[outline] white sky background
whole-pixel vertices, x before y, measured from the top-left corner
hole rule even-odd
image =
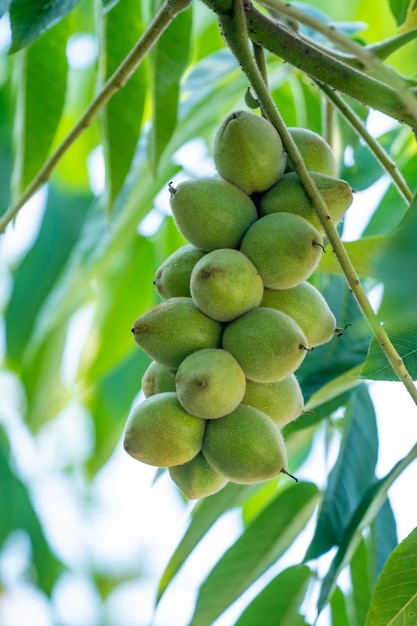
[[[53,545],[60,557],[75,569],[61,580],[54,594],[52,607],[23,580],[30,555],[28,543],[20,533],[13,537],[0,555],[0,578],[10,583],[10,591],[0,598],[0,624],[6,626],[101,626],[100,615],[103,608],[87,577],[91,562],[112,571],[130,566],[133,572],[142,563],[147,576],[127,584],[110,598],[106,605],[109,626],[150,626],[157,581],[186,527],[191,504],[184,508],[173,483],[165,475],[153,486],[154,469],[133,460],[119,446],[112,458],[95,480],[92,493],[97,505],[88,515],[78,506],[83,482],[64,475],[62,469],[68,461],[84,458],[90,444],[88,422],[82,410],[75,404],[46,429],[36,445],[19,422],[19,392],[12,378],[0,371],[0,414],[11,433],[14,446],[18,454],[16,461],[19,469],[32,487],[35,503]],[[198,585],[223,552],[235,539],[240,529],[238,512],[231,512],[222,518],[195,552],[162,602],[152,626],[185,626],[191,614]],[[417,438],[417,409],[400,383],[372,383],[370,387],[378,418],[380,457],[376,473],[381,477],[407,453]],[[14,226],[0,242],[0,259],[8,263],[17,260],[29,246],[35,235],[42,215],[43,191],[23,209]],[[397,517],[399,539],[406,537],[417,524],[417,464],[413,463],[398,479],[389,494]],[[344,240],[351,240],[359,237],[375,205],[375,200],[384,187],[357,194],[345,221]],[[301,479],[325,482],[320,439],[315,454],[296,474]],[[313,529],[312,524],[285,558],[286,566],[298,562],[304,554]],[[243,607],[241,602],[216,622],[215,626],[231,626]],[[0,305],[6,301],[10,286],[4,268],[0,273]],[[327,616],[323,613],[316,626],[327,626]],[[381,129],[384,118],[376,114],[372,118]],[[256,592],[256,585],[245,597],[245,604]],[[4,336],[0,330],[0,352],[4,351]],[[196,157],[182,154],[191,164]],[[95,157],[100,167],[100,154]],[[310,607],[305,606],[310,618]]]

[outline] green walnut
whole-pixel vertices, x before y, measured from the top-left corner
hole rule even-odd
[[[304,334],[294,320],[284,313],[271,308],[264,308],[260,307],[252,310],[228,324],[223,332],[222,347],[234,356],[243,370],[247,379],[257,382],[269,383],[281,380],[293,372],[299,367],[306,355],[307,340]]]
[[[228,322],[259,305],[263,296],[263,283],[258,271],[251,261],[241,252],[234,249],[226,248],[212,251],[208,253],[196,263],[191,275],[190,288],[192,297],[198,308],[210,317],[221,322]]]
[[[219,248],[238,248],[245,232],[257,218],[257,209],[249,196],[233,184],[220,178],[202,178],[179,183],[177,187],[170,186],[170,204],[174,220],[178,229],[185,238],[196,247],[204,251],[209,251]]]
[[[290,127],[288,130],[300,153],[305,165],[308,170],[325,174],[329,176],[336,176],[338,168],[334,154],[329,144],[318,134],[310,130],[302,128],[296,128]],[[295,170],[289,158],[287,156],[286,172]]]
[[[168,392],[175,392],[176,390],[175,380],[176,372],[173,370],[155,361],[152,361],[146,370],[142,378],[141,384],[142,390],[146,398],[159,393]]]
[[[282,380],[270,383],[258,383],[253,381],[247,380],[246,389],[242,404],[250,405],[260,410],[271,418],[277,426],[281,427],[291,422],[301,415],[304,407],[304,401],[301,388],[294,374],[291,374]]]
[[[184,464],[169,468],[169,473],[171,478],[187,498],[194,499],[206,497],[214,494],[224,487],[228,481],[223,474],[210,465],[201,451],[192,460]]]
[[[124,447],[126,452],[135,459],[147,464],[160,467],[165,467],[181,465],[189,461],[201,451],[205,427],[205,421],[190,415],[183,408],[179,402],[175,393],[165,392],[148,398],[133,409],[128,418],[125,429],[124,438]]]
[[[273,185],[284,173],[286,158],[283,146],[279,135],[271,123],[267,120],[254,113],[243,111],[237,111],[227,116],[216,133],[213,146],[213,156],[216,168],[221,177],[231,182],[248,194],[265,191]]]
[[[190,244],[181,247],[168,257],[157,270],[154,283],[159,294],[164,300],[174,297],[190,297],[190,279],[192,270],[195,265],[206,253]]]
[[[276,309],[282,311],[294,319],[303,331],[307,339],[309,347],[315,347],[330,341],[334,335],[336,328],[336,320],[325,299],[316,287],[308,282],[304,281],[292,289],[279,290],[265,289],[261,305],[267,307]]]
[[[197,417],[207,419],[213,419],[221,417],[229,413],[237,407],[241,402],[245,392],[246,382],[245,376],[239,364],[231,354],[221,349],[206,349],[196,351],[186,357],[179,367],[176,374],[176,388],[178,399],[186,411]]]
[[[310,276],[316,268],[320,260],[323,249],[323,241],[321,235],[308,220],[292,213],[283,212],[264,216],[249,228],[243,239],[240,250],[250,259],[257,269],[263,281],[265,287],[276,289],[287,289],[295,286]]]
[[[241,404],[230,414],[217,420],[212,420],[207,422],[203,445],[203,452],[208,462],[229,480],[233,482],[246,484],[259,482],[278,476],[285,468],[287,464],[287,456],[284,442],[281,432],[269,417],[254,407]]]
[[[209,317],[199,310],[191,298],[183,297],[176,297],[162,302],[141,315],[134,323],[132,330],[135,340],[145,353],[154,360],[172,369],[177,369],[184,358],[196,350],[207,348],[215,348],[220,346],[222,331],[222,325]]]
[[[315,209],[297,175],[294,171],[285,174],[275,185],[262,195],[259,205],[259,212],[261,216],[281,212],[294,213],[308,220],[320,233],[324,233],[323,227],[316,213]],[[325,202],[330,216],[335,225],[338,224],[353,201],[353,192],[350,186],[346,181],[316,172],[309,172]]]

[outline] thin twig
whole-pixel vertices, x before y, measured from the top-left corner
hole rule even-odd
[[[0,219],[0,233],[4,233],[7,226],[16,216],[20,210],[33,195],[47,182],[58,163],[71,146],[87,127],[89,127],[96,116],[118,90],[122,88],[137,68],[146,54],[158,40],[161,35],[177,14],[186,9],[192,0],[166,0],[163,4],[138,42],[107,81],[74,127],[47,160],[34,178],[16,202]]]

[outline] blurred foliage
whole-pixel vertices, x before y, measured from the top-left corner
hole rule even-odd
[[[53,601],[54,589],[73,566],[55,547],[37,506],[31,475],[22,462],[15,432],[18,427],[37,450],[67,412],[83,424],[85,444],[73,457],[64,454],[53,470],[73,481],[78,506],[88,517],[94,504],[93,485],[117,455],[127,415],[138,395],[149,358],[134,345],[130,331],[133,320],[160,300],[152,282],[159,264],[184,242],[167,210],[169,181],[177,176],[196,177],[212,171],[211,142],[222,117],[244,104],[248,82],[222,38],[215,15],[205,4],[193,3],[172,22],[127,82],[119,85],[111,100],[63,157],[35,203],[28,203],[0,240],[2,325],[0,389],[0,562],[17,532],[23,532],[30,542],[27,583]],[[256,581],[263,583],[235,623],[240,626],[308,625],[303,610],[315,587],[318,614],[327,606],[333,626],[386,626],[381,607],[387,597],[405,624],[415,624],[417,609],[408,589],[416,583],[411,564],[415,558],[415,531],[397,548],[396,522],[387,495],[388,489],[417,456],[415,447],[382,478],[375,474],[380,453],[375,413],[365,380],[392,381],[396,378],[369,329],[329,247],[312,281],[325,295],[341,329],[340,336],[309,354],[297,374],[308,406],[313,408],[284,429],[293,474],[313,454],[315,437],[325,434],[327,453],[336,446],[338,453],[323,486],[305,482],[290,486],[288,477],[258,485],[230,485],[191,508],[188,527],[160,577],[156,605],[210,530],[232,511],[240,512],[241,534],[219,559],[200,586],[190,625],[209,626]],[[0,58],[0,215],[27,186],[147,28],[160,3],[145,0],[47,1],[12,0],[0,3],[3,25],[11,29]],[[413,378],[417,378],[415,243],[417,203],[404,200],[390,176],[340,112],[327,115],[329,105],[309,76],[266,51],[269,89],[286,123],[328,135],[339,160],[339,173],[359,193],[377,185],[381,190],[361,237],[345,246],[367,290],[382,284],[385,290],[379,314]],[[373,0],[338,3],[328,0],[313,1],[293,5],[368,46],[415,28],[417,10],[414,0]],[[388,118],[390,128],[377,133],[380,142],[414,194],[417,184],[417,148],[412,128]],[[105,572],[91,563],[86,572],[98,594],[104,597],[127,582],[146,575],[140,559],[132,570]],[[417,44],[411,35],[387,60],[394,72],[415,80]],[[307,525],[315,526],[304,560],[292,567],[281,560]],[[373,119],[367,106],[345,97],[364,125]],[[334,46],[313,29],[300,25],[301,32],[322,45]],[[316,573],[316,559],[332,550],[326,572]],[[405,594],[399,600],[389,580],[398,574]],[[348,569],[352,588],[342,591],[339,574]],[[9,586],[0,569],[0,608]],[[411,567],[398,566],[403,557]]]

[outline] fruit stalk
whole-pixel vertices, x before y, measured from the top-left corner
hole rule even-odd
[[[137,43],[108,80],[76,124],[44,164],[19,198],[0,219],[0,233],[4,233],[9,223],[13,220],[24,205],[49,179],[53,171],[63,156],[75,141],[92,122],[96,116],[118,90],[122,88],[137,68],[143,59],[175,17],[189,6],[192,0],[166,0],[163,4]]]
[[[403,383],[413,400],[417,405],[417,390],[401,358],[381,324],[369,301],[335,227],[328,213],[327,207],[313,180],[305,166],[297,147],[287,129],[273,101],[250,51],[248,40],[247,23],[245,14],[247,6],[243,4],[244,0],[235,0],[233,10],[218,16],[222,31],[225,39],[247,77],[267,117],[280,134],[284,146],[303,185],[315,208],[319,219],[332,246],[335,255],[339,263],[351,290],[354,295],[363,314],[395,373]]]

